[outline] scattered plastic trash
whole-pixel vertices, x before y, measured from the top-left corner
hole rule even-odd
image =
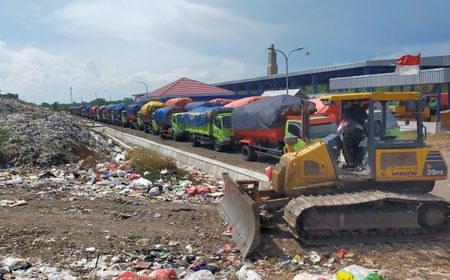
[[[240,269],[237,275],[239,280],[262,280],[262,279],[259,274],[258,275],[255,271],[248,269],[248,265],[246,264],[240,268]]]
[[[207,270],[200,270],[195,272],[189,273],[182,279],[186,280],[213,280],[215,279],[213,273]]]
[[[289,267],[293,270],[294,270],[298,269],[301,265],[305,265],[304,264],[302,257],[298,255],[297,254],[294,258],[290,259],[290,261],[288,263]]]
[[[173,269],[159,269],[152,272],[148,275],[148,279],[151,280],[168,280],[177,279],[177,275],[175,270]]]
[[[160,191],[158,187],[152,187],[149,191],[149,195],[152,197],[157,196],[160,194]]]
[[[319,275],[308,273],[310,272],[302,272],[297,274],[296,274],[293,279],[294,280],[328,280],[329,278]]]
[[[161,175],[165,175],[169,174],[169,171],[166,169],[162,169],[160,172]]]
[[[118,165],[119,164],[113,163],[111,164],[107,167],[108,172],[109,171],[112,171],[116,169],[117,169]]]
[[[152,182],[144,178],[141,178],[137,179],[132,182],[132,186],[134,187],[147,188],[151,186],[152,184]]]
[[[386,280],[384,277],[378,274],[374,271],[357,265],[350,265],[340,270],[336,273],[337,279],[338,280]]]
[[[95,252],[96,250],[96,248],[94,247],[89,247],[84,250],[87,252]]]
[[[134,173],[130,175],[129,178],[131,180],[135,180],[141,178],[141,177],[138,173]]]
[[[309,260],[315,264],[321,261],[321,257],[318,253],[314,251],[310,251],[309,256]]]
[[[18,177],[17,178],[6,181],[5,183],[8,185],[16,186],[23,183],[25,181],[22,178]]]
[[[140,280],[140,278],[136,273],[129,271],[127,271],[122,273],[116,278],[114,279],[118,280]]]
[[[9,207],[13,207],[18,206],[25,205],[28,203],[24,200],[18,199],[14,199],[12,200],[0,200],[0,207],[3,206]]]
[[[192,186],[186,189],[186,192],[188,196],[202,195],[205,194],[211,193],[211,188],[207,186],[203,186],[201,185],[199,186]]]
[[[340,258],[345,258],[346,256],[349,252],[348,250],[344,249],[338,249],[336,252],[336,256],[338,256]]]
[[[200,264],[202,265],[198,265],[191,268],[194,271],[207,270],[214,274],[219,270],[217,266],[205,264]]]

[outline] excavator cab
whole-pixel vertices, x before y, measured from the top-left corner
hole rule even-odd
[[[434,181],[445,179],[447,175],[447,168],[440,152],[429,148],[424,143],[427,136],[426,128],[423,123],[422,111],[422,104],[420,94],[415,92],[387,93],[360,93],[331,95],[322,97],[322,101],[341,103],[359,101],[366,108],[368,117],[364,127],[364,140],[359,144],[360,150],[364,153],[363,168],[362,172],[349,172],[342,169],[336,161],[336,173],[338,181],[344,181],[349,182],[354,181],[359,182],[364,181],[370,185],[383,186],[385,181],[392,185],[397,185],[404,190],[407,185],[415,191],[419,190],[424,193],[431,191],[434,185]],[[415,128],[395,135],[388,127],[389,104],[393,101],[413,103],[412,109],[409,113],[414,116],[416,123]],[[345,106],[341,106],[341,110],[345,110]],[[331,156],[336,153],[329,152]],[[341,116],[345,115],[341,111]],[[392,180],[397,183],[392,184]]]

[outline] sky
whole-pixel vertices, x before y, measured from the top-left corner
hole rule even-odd
[[[306,56],[304,52],[293,53],[289,60],[289,71],[295,71],[344,63],[385,58],[397,58],[405,54],[418,54],[429,56],[450,54],[450,0],[423,1],[419,0],[279,0],[150,0],[0,0],[0,90],[19,94],[21,99],[39,104],[43,102],[70,103],[69,87],[73,88],[74,101],[89,101],[96,97],[118,99],[145,92],[145,86],[138,81],[147,82],[149,92],[184,76],[208,83],[220,82],[266,75],[267,47],[272,43],[279,49],[287,51],[303,46],[311,55]],[[279,70],[284,69],[284,62],[278,57]]]

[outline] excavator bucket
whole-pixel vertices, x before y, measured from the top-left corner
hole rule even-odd
[[[252,199],[244,190],[242,186],[235,181],[225,172],[223,175],[225,186],[224,196],[223,197],[219,207],[219,212],[222,218],[228,225],[232,227],[232,236],[241,253],[244,258],[248,256],[256,249],[260,242],[260,227],[259,208],[257,202]]]

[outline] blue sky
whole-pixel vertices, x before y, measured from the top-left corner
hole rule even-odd
[[[106,99],[108,90],[116,100],[143,91],[144,87],[137,81],[145,81],[151,90],[184,76],[210,83],[245,78],[247,65],[247,77],[265,76],[267,57],[267,47],[273,42],[277,48],[287,51],[299,47],[304,47],[312,54],[296,53],[291,56],[289,67],[291,71],[379,58],[396,58],[406,53],[416,54],[420,52],[423,56],[450,54],[450,1],[444,0],[423,1],[413,0],[343,0],[339,1],[325,0],[248,1],[238,0],[219,1],[209,0],[59,0],[22,1],[0,0],[0,90],[19,93],[24,100],[38,102],[70,102],[68,86],[72,85],[75,99],[91,100],[95,94]],[[283,61],[279,59],[279,68],[284,69]]]

